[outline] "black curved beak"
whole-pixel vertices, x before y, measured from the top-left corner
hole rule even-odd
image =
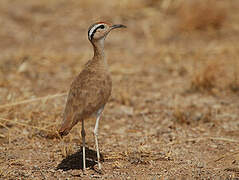
[[[120,24],[116,24],[114,25],[113,26],[112,24],[111,29],[122,28],[127,28],[127,26]]]

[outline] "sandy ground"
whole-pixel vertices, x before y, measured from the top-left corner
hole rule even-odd
[[[212,0],[198,0],[193,3],[188,0],[168,0],[148,1],[144,0],[120,1],[101,0],[97,1],[56,0],[26,1],[20,0],[10,1],[2,0],[0,4],[0,147],[0,179],[89,179],[93,178],[110,179],[239,179],[239,110],[239,83],[238,79],[239,37],[239,3],[235,0],[222,1]],[[112,32],[106,39],[105,49],[113,82],[113,91],[100,122],[99,135],[99,143],[102,160],[103,172],[98,171],[93,133],[95,119],[86,120],[87,170],[85,175],[82,171],[82,161],[80,123],[75,127],[68,136],[61,140],[55,133],[61,122],[67,91],[72,80],[81,70],[84,64],[92,57],[93,51],[87,37],[87,29],[93,23],[101,20],[125,24],[129,28]]]

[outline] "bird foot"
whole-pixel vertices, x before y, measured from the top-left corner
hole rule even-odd
[[[99,174],[104,174],[105,172],[104,168],[103,170],[101,166],[96,166],[98,167],[94,168],[95,172],[97,172]]]
[[[83,171],[83,175],[87,175],[88,173],[89,168],[83,168],[82,171]]]

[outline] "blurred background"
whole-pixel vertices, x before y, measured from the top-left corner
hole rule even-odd
[[[99,177],[123,178],[132,177],[181,177],[188,176],[196,178],[239,177],[239,152],[238,148],[239,126],[238,116],[239,98],[238,62],[239,52],[239,1],[235,0],[124,0],[119,1],[105,0],[93,1],[57,0],[26,1],[22,0],[1,0],[0,5],[0,151],[0,177],[9,179],[18,177],[33,178],[49,178],[53,175],[57,178],[75,177],[82,174],[80,167],[73,165],[82,163],[78,156],[67,162],[66,155],[74,155],[81,147],[80,124],[64,140],[66,147],[62,146],[55,133],[60,122],[67,91],[72,80],[81,70],[83,66],[94,54],[87,37],[88,26],[98,21],[125,24],[127,29],[114,31],[106,38],[105,49],[113,82],[113,91],[110,101],[106,107],[99,129],[99,142],[104,162],[105,174]],[[86,123],[87,147],[94,151],[94,142],[92,131],[95,122],[94,118]],[[92,174],[98,177],[97,173],[92,170]]]

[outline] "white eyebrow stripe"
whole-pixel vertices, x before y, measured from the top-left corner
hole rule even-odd
[[[89,32],[89,36],[88,34],[89,38],[91,38],[91,36],[95,29],[96,29],[100,26],[105,24],[98,24],[94,26],[93,26]]]

